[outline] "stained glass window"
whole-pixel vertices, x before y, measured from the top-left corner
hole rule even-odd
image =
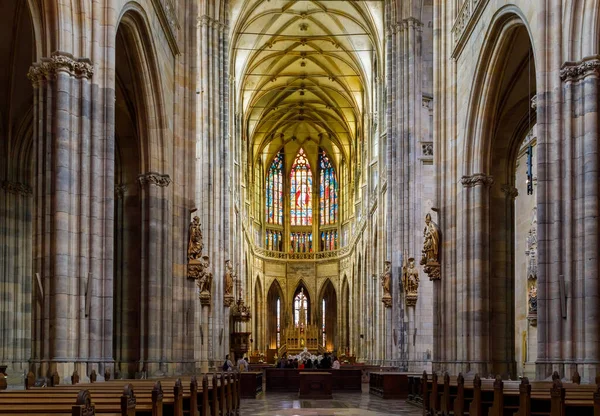
[[[308,232],[292,232],[290,235],[290,251],[296,253],[309,253],[313,251],[312,233]]]
[[[281,231],[267,230],[266,232],[265,245],[265,249],[273,251],[283,251],[283,244],[282,233]]]
[[[338,207],[339,203],[338,198],[338,184],[333,166],[326,153],[322,151],[319,158],[320,178],[320,225],[328,225],[337,223],[338,219]]]
[[[312,174],[308,160],[303,149],[300,149],[293,164],[290,176],[290,217],[292,226],[305,226],[312,225]]]
[[[324,298],[323,297],[322,304],[322,344],[325,349],[326,343],[326,302]]]
[[[265,194],[266,206],[266,220],[268,224],[272,224],[283,225],[283,174],[284,160],[283,153],[281,150],[275,157],[269,168],[266,181],[266,190]]]
[[[325,231],[321,232],[320,251],[330,251],[338,249],[338,232],[335,230],[331,231]]]
[[[276,345],[278,349],[281,345],[280,341],[281,327],[281,321],[280,316],[281,318],[280,303],[280,298],[277,298],[276,305],[276,310],[277,308],[276,315]]]

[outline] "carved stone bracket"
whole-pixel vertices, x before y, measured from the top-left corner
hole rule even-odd
[[[508,184],[503,184],[501,188],[502,192],[506,195],[506,197],[511,199],[513,200],[519,195],[518,190],[517,188]]]
[[[224,306],[227,307],[231,307],[234,303],[235,300],[233,295],[231,294],[227,294],[225,295],[224,296]]]
[[[90,60],[86,58],[74,58],[72,54],[61,52],[54,52],[50,58],[42,58],[40,62],[33,64],[30,68],[27,76],[32,82],[35,85],[44,80],[53,79],[59,71],[63,71],[79,78],[91,79],[94,73],[94,68]]]
[[[3,181],[1,187],[5,192],[23,196],[31,196],[33,192],[32,193],[32,188],[28,185],[18,182]]]
[[[478,186],[482,186],[489,187],[493,185],[494,181],[493,177],[487,175],[482,173],[478,173],[468,176],[463,176],[461,179],[461,183],[465,188],[469,188]]]
[[[392,306],[392,297],[388,295],[384,295],[382,298],[382,301],[386,308],[391,308]]]
[[[415,293],[409,293],[411,294],[406,294],[405,298],[406,306],[409,307],[415,307],[418,299],[418,295]]]
[[[115,198],[120,199],[122,199],[124,196],[127,190],[127,185],[125,184],[116,184],[115,187]]]
[[[560,76],[562,81],[577,81],[592,74],[600,75],[600,57],[596,56],[593,56],[582,59],[584,60],[577,62],[565,62],[560,71]]]
[[[429,280],[431,281],[440,280],[441,278],[441,266],[439,263],[435,262],[430,262],[425,265],[423,269],[425,273],[429,276]]]
[[[166,187],[172,182],[168,174],[161,174],[154,172],[147,172],[149,173],[142,174],[138,176],[138,181],[142,187],[148,184],[152,184],[161,187]]]

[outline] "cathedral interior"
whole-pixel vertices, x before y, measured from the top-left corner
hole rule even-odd
[[[600,370],[599,200],[600,8],[599,0],[445,0],[4,0],[0,12],[0,360],[10,383],[21,385],[28,372],[70,382],[74,370],[83,378],[109,371],[127,378],[199,374],[221,368],[226,355],[248,358],[251,364],[272,364],[285,355],[332,353],[344,364],[389,367],[403,372],[496,375],[509,379],[547,380],[555,373],[593,383]]]

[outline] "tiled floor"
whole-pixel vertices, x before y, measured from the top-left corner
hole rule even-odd
[[[299,400],[296,393],[263,393],[261,397],[255,400],[247,399],[241,401],[241,415],[246,416],[356,416],[381,416],[385,415],[410,416],[422,415],[422,410],[401,400],[383,400],[364,391],[360,393],[333,393],[333,400]]]

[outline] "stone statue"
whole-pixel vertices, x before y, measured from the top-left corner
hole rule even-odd
[[[232,264],[230,260],[226,260],[226,268],[224,282],[224,291],[225,295],[233,295],[233,291],[234,281],[233,282],[234,273]]]
[[[209,263],[209,256],[206,255],[201,258],[201,272],[197,282],[198,287],[201,295],[204,293],[210,295],[212,287],[212,281],[213,275],[208,271]]]
[[[415,266],[415,259],[411,257],[405,264],[403,268],[403,275],[402,280],[405,292],[405,297],[407,306],[415,306],[418,297],[419,275],[418,270]]]
[[[430,214],[428,213],[425,218],[424,239],[423,252],[422,258],[420,264],[425,265],[430,263],[439,264],[439,247],[440,235],[439,230],[437,226],[432,220]]]
[[[529,291],[528,295],[529,309],[529,313],[537,313],[537,286],[535,285],[531,285]]]
[[[188,257],[188,261],[191,260],[198,260],[201,258],[203,249],[203,240],[200,221],[198,216],[194,216],[194,217],[189,227]]]
[[[440,232],[438,226],[433,222],[429,213],[425,217],[424,240],[422,254],[420,264],[424,266],[423,270],[428,275],[430,280],[439,280],[441,277],[441,267],[439,261]]]
[[[391,264],[388,260],[385,263],[385,270],[383,274],[381,276],[381,282],[383,289],[384,293],[384,297],[387,296],[391,296]]]
[[[385,269],[381,276],[381,282],[383,290],[383,294],[382,301],[387,308],[392,307],[391,284],[392,279],[391,266],[391,262],[385,260]]]
[[[226,260],[225,268],[224,285],[224,305],[230,308],[234,301],[234,296],[233,292],[234,284],[234,279],[235,275],[232,264],[230,260]]]

